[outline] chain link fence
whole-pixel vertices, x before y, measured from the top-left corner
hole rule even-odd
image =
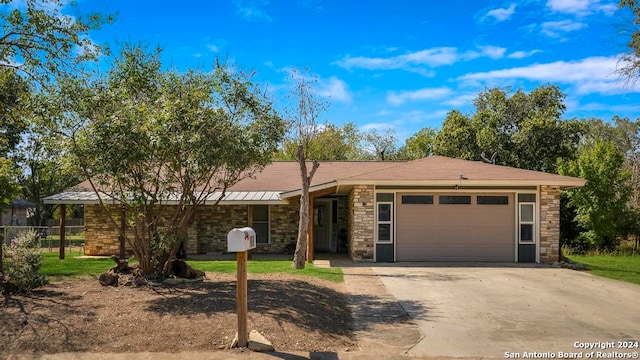
[[[43,250],[53,251],[59,249],[60,243],[60,226],[2,226],[0,229],[1,242],[9,246],[11,245],[11,241],[21,232],[31,230],[33,230],[40,235],[41,245]],[[84,243],[85,239],[84,234],[84,226],[65,226],[65,246],[71,251],[79,251],[84,253]]]

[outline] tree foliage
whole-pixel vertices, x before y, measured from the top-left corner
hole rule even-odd
[[[452,110],[447,115],[440,130],[435,137],[433,146],[434,154],[438,155],[469,160],[477,160],[479,156],[479,150],[476,141],[476,135],[469,117],[456,110]]]
[[[67,145],[95,193],[100,197],[103,210],[109,214],[113,226],[119,228],[118,215],[120,211],[105,204],[112,200],[125,206],[131,235],[123,233],[145,273],[166,274],[169,270],[169,259],[174,256],[181,242],[186,241],[187,229],[194,219],[197,208],[207,201],[215,202],[222,198],[226,190],[241,179],[251,176],[269,163],[284,135],[285,125],[261,90],[250,81],[250,76],[225,64],[216,64],[213,71],[206,73],[191,71],[184,73],[161,70],[160,50],[150,53],[140,47],[126,46],[106,76],[94,81],[68,79],[58,85],[58,91],[47,99],[49,115],[56,114],[55,121],[47,124]],[[161,207],[162,203],[176,206]]]
[[[528,93],[520,89],[512,93],[499,88],[491,88],[480,93],[474,101],[475,111],[470,117],[454,110],[447,115],[441,130],[436,136],[434,146],[434,153],[441,155],[472,160],[483,160],[491,163],[547,172],[556,172],[557,158],[571,158],[575,156],[582,129],[578,121],[561,119],[565,110],[564,99],[565,95],[555,85],[543,85]]]
[[[348,160],[355,160],[359,158],[359,148],[360,134],[354,123],[348,122],[341,127],[333,124],[324,124],[320,125],[318,130],[308,142],[308,152],[307,157],[310,159],[331,161]],[[291,138],[287,138],[284,143],[281,150],[276,157],[280,160],[297,160],[297,142]]]
[[[596,247],[611,249],[617,244],[618,237],[625,234],[622,225],[628,216],[627,205],[631,192],[631,187],[629,181],[631,175],[628,171],[623,169],[624,161],[624,155],[617,150],[613,143],[597,140],[584,146],[578,158],[573,161],[561,161],[559,168],[561,174],[583,178],[588,181],[584,187],[568,190],[569,205],[575,207],[576,215],[576,222],[588,231],[584,235]]]
[[[89,39],[89,32],[99,28],[107,22],[114,21],[111,15],[91,14],[84,16],[73,16],[65,15],[62,11],[68,2],[61,0],[0,0],[0,22],[2,29],[0,36],[0,67],[14,69],[40,84],[47,84],[53,79],[77,71],[81,63],[89,59],[95,59],[100,53],[102,49]]]
[[[362,143],[364,158],[371,160],[380,160],[378,161],[392,160],[396,159],[398,150],[396,146],[398,139],[395,131],[391,128],[387,128],[382,130],[373,129],[366,131],[362,134],[361,144]]]
[[[433,155],[434,142],[437,134],[437,130],[426,126],[405,140],[405,144],[399,148],[397,158],[405,160],[415,160]]]

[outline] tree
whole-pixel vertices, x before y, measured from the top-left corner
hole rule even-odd
[[[637,0],[619,0],[618,7],[622,9],[626,8],[631,11],[632,15],[631,23],[629,31],[630,35],[630,39],[627,45],[629,51],[620,55],[619,60],[620,67],[616,70],[618,74],[629,83],[634,84],[640,77],[640,5]]]
[[[433,150],[434,154],[444,156],[469,160],[479,160],[479,150],[476,141],[476,135],[471,123],[471,119],[467,116],[456,110],[452,110],[447,115],[442,125],[441,129],[437,134],[434,140]]]
[[[62,9],[66,6],[67,1],[59,0],[26,0],[20,1],[0,0],[4,8],[0,10],[0,22],[2,29],[0,36],[0,67],[14,69],[41,85],[47,84],[54,78],[75,72],[84,61],[97,58],[102,49],[89,39],[89,31],[99,29],[103,24],[114,21],[112,15],[87,14],[86,18],[81,16],[69,16],[62,13]],[[6,5],[11,3],[15,5],[12,9]]]
[[[360,135],[355,124],[348,122],[341,127],[331,124],[325,124],[318,126],[318,130],[308,142],[308,153],[307,157],[311,159],[331,161],[346,160],[354,160],[359,158],[359,149]],[[293,139],[286,139],[281,150],[277,156],[281,160],[297,160],[297,142]]]
[[[296,153],[296,159],[299,165],[301,181],[301,190],[298,234],[292,263],[292,267],[296,269],[303,269],[305,265],[308,239],[309,210],[309,191],[312,180],[320,164],[317,159],[311,156],[318,156],[318,153],[312,153],[314,140],[316,140],[320,131],[318,120],[319,114],[327,109],[328,104],[325,100],[318,98],[314,86],[317,81],[316,77],[310,74],[308,69],[294,69],[290,72],[289,79],[293,85],[289,97],[291,104],[288,114],[288,120],[292,130],[288,141],[295,145]],[[307,160],[312,160],[311,169],[308,168]]]
[[[372,129],[363,133],[362,138],[363,147],[366,158],[382,161],[396,159],[397,151],[396,145],[398,141],[397,135],[393,129],[389,128],[379,132],[377,129]]]
[[[115,228],[120,229],[119,220],[120,207],[107,206],[106,201],[120,203],[127,212],[127,224],[133,235],[119,230],[130,246],[144,274],[166,275],[170,270],[170,261],[187,235],[187,230],[199,208],[207,201],[216,203],[223,198],[227,189],[241,179],[251,176],[269,163],[284,135],[285,125],[263,93],[250,80],[250,76],[218,62],[209,73],[193,71],[182,73],[161,70],[160,49],[150,54],[140,47],[126,46],[106,77],[91,81],[70,78],[58,84],[58,91],[46,98],[50,117],[42,116],[50,129],[63,140],[100,201],[100,205]],[[176,204],[167,208],[166,203]]]
[[[26,104],[29,97],[30,91],[28,83],[18,76],[13,69],[0,68],[0,105],[1,109],[0,114],[0,211],[19,195],[18,172],[12,159],[13,154],[21,139],[21,136],[27,127],[27,123],[25,114],[27,110]]]
[[[576,213],[576,222],[588,231],[582,235],[594,245],[601,249],[610,249],[617,245],[619,236],[625,235],[625,228],[621,225],[628,216],[628,201],[631,194],[631,189],[629,181],[630,173],[623,169],[624,157],[611,142],[595,141],[584,145],[577,159],[573,161],[560,161],[559,168],[561,174],[583,178],[588,181],[584,187],[567,190],[569,205],[575,207]]]
[[[433,149],[435,140],[437,133],[437,129],[426,127],[420,130],[409,138],[405,140],[405,144],[398,150],[398,158],[409,160],[419,159],[433,155]]]
[[[474,101],[475,111],[471,116],[466,116],[455,110],[449,113],[435,139],[434,150],[435,154],[472,160],[480,160],[501,165],[548,172],[556,172],[557,158],[574,158],[583,130],[581,123],[576,120],[563,120],[562,116],[565,110],[564,95],[556,85],[543,85],[528,93],[520,89],[512,93],[508,90],[493,88],[480,92]]]
[[[22,191],[22,196],[35,204],[31,224],[38,226],[44,226],[46,220],[53,217],[55,206],[42,204],[41,198],[58,193],[82,181],[82,175],[79,168],[70,160],[69,154],[47,138],[41,129],[34,127],[25,139],[24,144],[20,149],[17,160],[24,173],[18,178]],[[71,206],[66,210],[71,211]]]

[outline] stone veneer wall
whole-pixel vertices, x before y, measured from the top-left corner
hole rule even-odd
[[[560,188],[557,186],[542,186],[540,193],[540,262],[545,263],[551,263],[559,260],[560,215]]]
[[[235,227],[241,227],[250,226],[249,219],[249,205],[222,205],[211,208],[202,207],[196,217],[198,233],[198,253],[226,252],[227,247],[226,238],[228,231]],[[277,205],[270,205],[270,242],[266,244],[257,244],[256,249],[251,251],[258,253],[277,253],[282,252],[285,246],[291,242],[295,242],[297,237],[299,200],[291,200],[289,204]]]
[[[109,220],[108,215],[99,205],[84,205],[85,229],[85,244],[84,249],[85,255],[94,256],[113,255],[119,253],[119,243],[118,228]],[[187,242],[185,245],[185,251],[189,254],[193,254],[197,253],[197,229],[195,224],[187,228]],[[120,225],[120,207],[116,205],[109,205],[114,213],[116,223]],[[133,240],[133,230],[127,229],[127,236]],[[125,249],[129,254],[131,251],[131,247],[125,242]],[[169,216],[171,209],[167,207],[167,216]]]
[[[349,252],[352,259],[359,262],[374,262],[374,185],[355,185],[349,196],[349,207],[350,211],[349,226],[350,241]]]
[[[95,256],[100,255],[111,255],[118,254],[119,250],[119,244],[118,231],[108,218],[106,212],[98,205],[84,205],[85,227],[85,244],[84,251],[85,255]],[[114,211],[118,210],[114,206]],[[127,250],[129,247],[125,245]]]

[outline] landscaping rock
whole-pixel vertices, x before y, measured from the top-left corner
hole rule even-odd
[[[178,259],[173,259],[171,262],[171,270],[173,274],[177,277],[187,279],[194,279],[204,277],[205,273],[199,270],[194,269],[188,264],[184,260]]]
[[[248,347],[250,350],[258,352],[274,352],[275,349],[271,342],[265,338],[262,334],[255,330],[252,330],[249,334]]]
[[[107,273],[101,273],[99,277],[99,283],[104,286],[116,286],[118,283],[119,276],[115,274]]]

